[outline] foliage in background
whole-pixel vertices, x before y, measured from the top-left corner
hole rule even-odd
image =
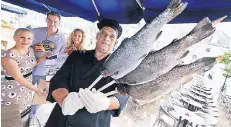
[[[227,84],[226,85],[227,78],[230,78],[231,76],[231,50],[230,52],[226,52],[224,55],[219,58],[219,62],[225,64],[225,67],[223,75],[225,78],[225,80],[220,90],[222,92],[226,90]]]
[[[230,52],[226,52],[220,61],[220,63],[226,64],[225,65],[224,74],[223,75],[228,78],[230,78],[231,76],[231,50]]]

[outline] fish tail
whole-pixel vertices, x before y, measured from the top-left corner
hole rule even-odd
[[[206,25],[210,24],[211,22],[208,17],[206,17],[202,19],[193,29],[189,34],[193,34],[197,32],[199,30]]]
[[[172,18],[174,18],[183,12],[183,10],[187,7],[188,3],[186,2],[181,2],[181,0],[172,0],[169,5],[168,4],[167,10],[169,10],[173,13]]]
[[[210,20],[208,19],[210,18],[205,18],[201,20],[193,29],[189,34],[184,37],[184,39],[187,41],[184,41],[184,46],[188,47],[193,45],[194,44],[195,44],[208,37],[214,33],[215,31],[215,26],[214,28]]]

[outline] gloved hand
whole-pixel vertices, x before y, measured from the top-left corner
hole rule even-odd
[[[79,98],[79,94],[76,92],[73,92],[69,93],[65,99],[63,100],[62,107],[61,105],[63,115],[74,115],[78,110],[83,108],[84,106],[82,102],[81,102]]]
[[[109,107],[111,103],[111,100],[102,93],[100,92],[96,92],[95,90],[91,91],[88,89],[80,89],[79,93],[80,99],[84,105],[88,112],[92,113],[96,113],[100,111],[107,110]]]

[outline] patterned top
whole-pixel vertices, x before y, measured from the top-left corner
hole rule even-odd
[[[1,97],[1,105],[3,106],[13,104],[19,104],[19,108],[20,112],[24,111],[26,109],[31,105],[32,99],[32,95],[31,90],[28,89],[24,87],[14,80],[2,80],[1,83],[1,88],[2,92]],[[12,52],[8,50],[2,53],[1,56],[3,58],[9,58],[15,60],[18,64],[19,69],[20,67],[20,72],[24,75],[29,73],[32,72],[33,69],[37,62],[34,55],[34,50],[31,48],[30,47],[29,52],[27,55],[17,54]],[[31,82],[32,82],[32,75],[26,77],[27,80]],[[6,71],[6,76],[11,77],[13,77],[9,75]]]
[[[18,63],[18,67],[20,68],[22,75],[28,74],[28,73],[32,72],[33,68],[36,64],[36,60],[35,58],[34,51],[31,47],[29,50],[29,53],[26,55],[16,54],[9,51],[6,51],[1,54],[1,58],[2,57],[10,58],[14,60]],[[7,75],[5,76],[11,76],[9,75],[5,74]]]

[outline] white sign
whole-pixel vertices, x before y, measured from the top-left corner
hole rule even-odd
[[[49,81],[56,73],[62,66],[66,60],[68,56],[66,53],[64,54],[59,54],[57,55],[57,59],[46,60],[46,80]]]

